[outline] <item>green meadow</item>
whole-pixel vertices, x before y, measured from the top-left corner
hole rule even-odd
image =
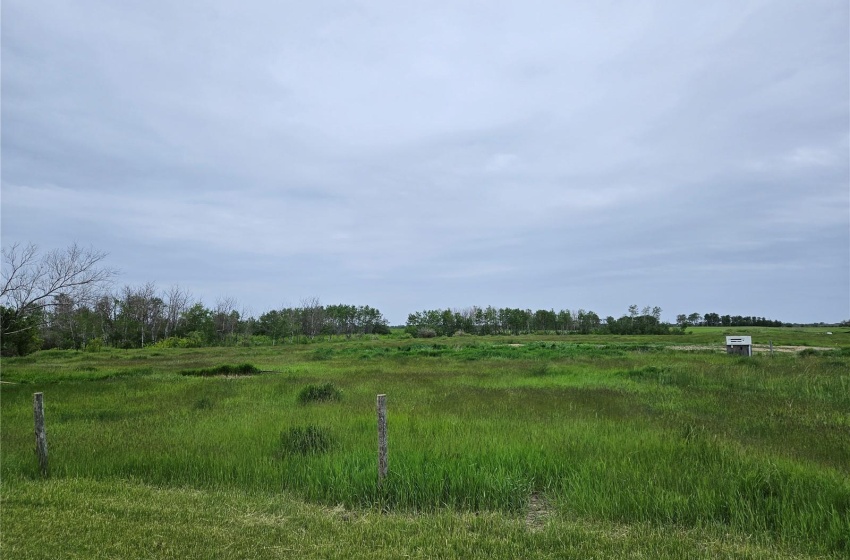
[[[250,348],[49,351],[3,360],[0,393],[0,470],[2,494],[0,552],[7,558],[241,557],[391,558],[474,557],[843,558],[850,555],[850,329],[740,328],[727,334],[752,334],[755,344],[776,346],[749,358],[725,355],[722,328],[701,328],[679,336],[556,336],[405,338],[399,335]],[[34,453],[32,393],[44,392],[50,472],[42,478]],[[388,395],[389,475],[381,485],[377,479],[376,394]]]

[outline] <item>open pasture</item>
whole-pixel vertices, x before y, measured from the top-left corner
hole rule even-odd
[[[18,557],[90,555],[99,542],[104,556],[157,554],[137,532],[161,532],[157,544],[166,554],[199,555],[229,541],[231,556],[334,556],[467,556],[628,555],[732,557],[846,556],[850,550],[850,335],[775,329],[753,335],[756,341],[834,349],[735,358],[712,350],[680,350],[689,345],[722,345],[722,333],[698,331],[692,335],[657,337],[568,336],[464,337],[423,340],[392,337],[256,348],[172,349],[98,352],[50,351],[3,361],[1,437],[3,548]],[[33,451],[32,393],[44,391],[51,473],[47,481],[40,479]],[[375,394],[388,395],[389,477],[377,485]],[[224,369],[220,376],[197,373],[249,363],[257,370]],[[361,536],[371,535],[386,548],[366,549]],[[286,528],[307,531],[296,539]]]

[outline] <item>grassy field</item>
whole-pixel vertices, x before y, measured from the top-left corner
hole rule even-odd
[[[850,548],[850,332],[845,329],[737,329],[729,334],[752,334],[756,344],[774,343],[778,352],[745,358],[722,354],[724,329],[698,329],[692,334],[662,337],[539,336],[531,337],[467,337],[421,340],[385,338],[272,347],[79,352],[55,350],[2,362],[0,421],[3,557],[513,557],[847,557]],[[44,391],[51,469],[48,480],[40,478],[33,451],[32,393]],[[390,474],[383,486],[376,480],[375,394],[388,394]],[[247,363],[257,370],[217,369]],[[779,351],[779,346],[809,347],[802,351]]]

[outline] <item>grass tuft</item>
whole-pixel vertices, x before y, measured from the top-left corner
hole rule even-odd
[[[213,402],[210,398],[206,397],[201,397],[203,398],[198,399],[192,407],[196,410],[209,410],[213,408]]]
[[[301,456],[319,454],[325,453],[331,449],[333,440],[328,429],[314,425],[309,425],[305,426],[296,426],[282,432],[280,439],[280,447],[276,457],[281,458],[286,456],[301,455]]]
[[[340,401],[342,397],[341,391],[336,386],[331,383],[325,383],[320,385],[312,384],[306,386],[298,393],[297,401],[301,404],[307,404],[313,402]]]
[[[334,349],[326,347],[316,349],[312,354],[312,358],[315,360],[320,361],[328,360],[332,358],[334,354]]]

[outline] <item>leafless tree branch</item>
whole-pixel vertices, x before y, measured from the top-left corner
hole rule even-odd
[[[57,295],[66,295],[78,302],[89,300],[105,286],[118,272],[101,264],[108,254],[91,248],[83,248],[75,243],[64,249],[53,250],[39,257],[38,247],[31,243],[24,246],[16,243],[2,250],[2,290],[0,294],[0,304],[12,310],[16,317],[53,306]]]

